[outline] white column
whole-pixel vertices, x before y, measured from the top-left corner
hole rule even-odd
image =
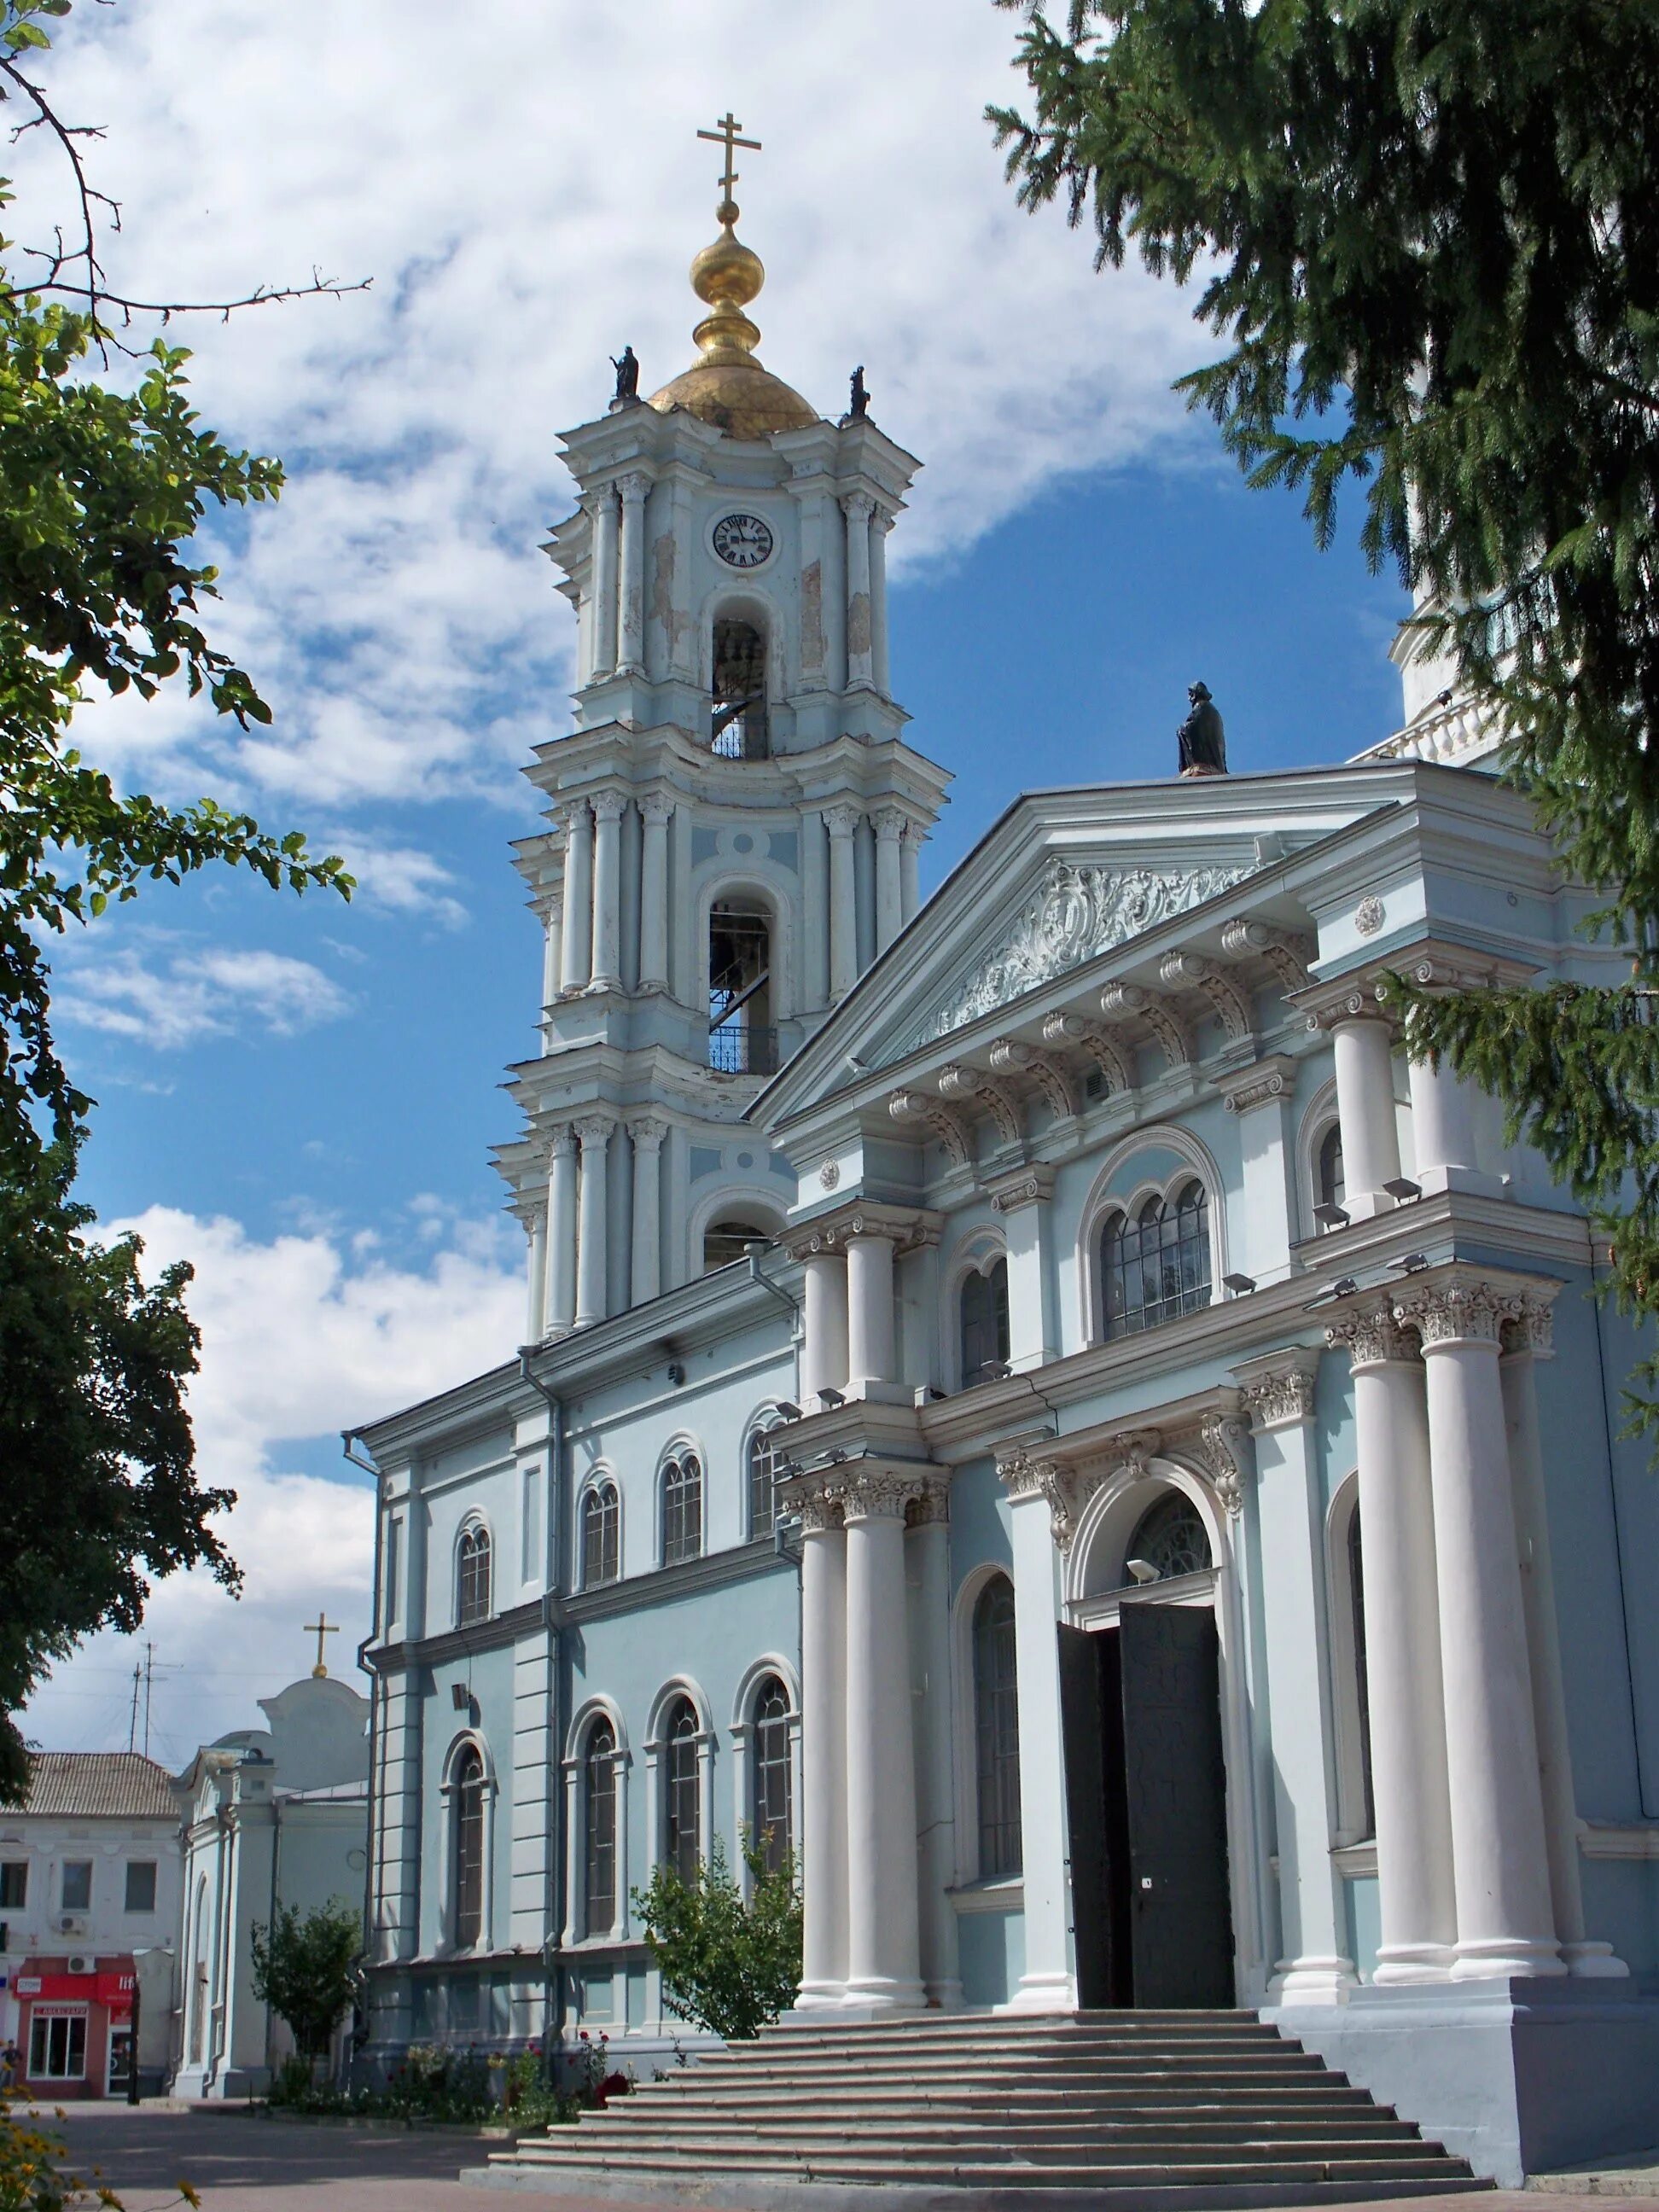
[[[878,507],[872,515],[869,545],[872,678],[876,689],[883,696],[890,696],[885,562],[885,538],[896,518]]]
[[[1275,2002],[1340,2002],[1358,1978],[1347,1951],[1344,1888],[1331,1854],[1337,1827],[1334,1738],[1327,1604],[1324,1583],[1324,1513],[1314,1426],[1318,1352],[1296,1348],[1264,1357],[1234,1370],[1250,1412],[1255,1437],[1263,1633],[1269,1692],[1281,1721],[1273,1734],[1273,1756],[1283,1953],[1274,1967],[1271,1994]]]
[[[895,1322],[892,1242],[884,1234],[854,1234],[847,1240],[848,1355],[848,1388],[856,1394],[868,1382],[891,1382],[895,1378]]]
[[[1328,1332],[1328,1341],[1346,1347],[1351,1357],[1361,1521],[1369,1708],[1382,1929],[1375,1979],[1380,1984],[1443,1980],[1451,1967],[1457,1925],[1451,1877],[1451,1831],[1426,1409],[1422,1366],[1394,1322],[1388,1292],[1346,1310]]]
[[[847,1972],[846,1673],[846,1538],[836,1508],[820,1496],[803,1506],[801,1589],[802,1630],[802,1783],[801,1840],[804,1912],[803,1977],[797,2002],[804,2008],[842,2002]]]
[[[814,1014],[829,1004],[830,895],[828,879],[827,835],[822,814],[808,810],[800,817],[803,927],[800,933],[802,970],[801,1008]]]
[[[869,689],[872,680],[872,633],[871,588],[870,524],[875,504],[867,495],[854,493],[843,497],[840,502],[846,519],[846,581],[848,689]]]
[[[810,1401],[826,1387],[845,1391],[848,1375],[848,1298],[846,1261],[838,1251],[808,1251],[804,1257],[804,1333],[800,1381],[804,1397]]]
[[[544,1201],[534,1206],[525,1223],[527,1237],[527,1297],[525,1341],[530,1344],[539,1343],[544,1333],[547,1259],[547,1204]]]
[[[1401,1165],[1395,1104],[1391,1031],[1381,1018],[1344,1018],[1336,1021],[1332,1032],[1346,1187],[1345,1208],[1356,1220],[1388,1209],[1394,1202],[1382,1192],[1383,1182],[1401,1177]]]
[[[573,1128],[565,1124],[554,1131],[550,1147],[547,1237],[548,1260],[548,1290],[544,1321],[548,1334],[563,1334],[574,1325],[576,1303],[577,1193],[576,1138]]]
[[[839,805],[826,810],[823,817],[830,838],[830,988],[831,1002],[837,1002],[851,990],[858,976],[856,887],[854,838],[860,816],[856,807]]]
[[[1047,1487],[1054,1479],[1054,1468],[1021,1455],[999,1468],[1011,1498],[1011,1547],[1016,1612],[1015,1641],[1018,1725],[1025,1966],[1011,2008],[1017,2011],[1051,2012],[1073,2010],[1077,2001],[1068,1938],[1071,1917],[1057,1628],[1060,1609],[1058,1562]]]
[[[558,996],[560,987],[562,942],[562,903],[556,898],[550,902],[543,915],[544,948],[542,995],[544,1010],[551,1006]]]
[[[1554,1927],[1571,1973],[1589,1977],[1624,1977],[1629,1970],[1605,1942],[1587,1940],[1582,1893],[1579,1841],[1538,1418],[1535,1362],[1553,1356],[1553,1316],[1547,1298],[1528,1293],[1519,1319],[1504,1326],[1500,1366],[1538,1748]]]
[[[846,1713],[847,1717],[848,1966],[846,1992],[848,2005],[877,2011],[912,2010],[921,2006],[912,1703],[907,1647],[904,1516],[910,1481],[896,1473],[860,1474],[843,1492],[847,1549]]]
[[[897,808],[882,808],[873,817],[876,842],[876,945],[878,955],[885,951],[897,935],[903,924],[901,852],[906,817]]]
[[[575,1327],[589,1326],[605,1318],[607,1308],[608,1146],[613,1124],[605,1116],[584,1116],[574,1124],[580,1147],[580,1162]]]
[[[1243,1189],[1243,1249],[1235,1246],[1234,1264],[1262,1285],[1284,1279],[1291,1269],[1291,1243],[1298,1212],[1294,1156],[1294,1094],[1297,1063],[1275,1054],[1222,1079],[1226,1109],[1238,1117]]]
[[[950,1893],[956,1879],[948,1486],[941,1482],[916,1500],[905,1538],[908,1586],[911,1602],[909,1628],[916,1781],[921,1968],[929,2005],[956,2010],[962,2003],[956,1914]]]
[[[643,824],[641,887],[640,993],[659,994],[668,990],[667,890],[668,887],[668,822],[672,803],[664,793],[648,793],[638,801]]]
[[[561,951],[561,990],[566,994],[586,988],[592,973],[593,857],[592,816],[586,799],[570,801],[562,817],[565,835],[564,913]]]
[[[1022,1170],[993,1187],[990,1203],[1004,1222],[1009,1311],[1009,1364],[1016,1371],[1036,1368],[1060,1356],[1057,1304],[1048,1253],[1049,1204],[1054,1185],[1054,1170],[1041,1165]],[[963,1386],[975,1378],[962,1376]]]
[[[594,676],[597,680],[614,672],[617,656],[618,514],[615,489],[608,486],[596,495],[593,532],[592,585],[596,617],[594,629]]]
[[[1504,1301],[1495,1287],[1472,1273],[1458,1272],[1401,1292],[1396,1316],[1419,1328],[1426,1372],[1457,1925],[1455,1979],[1564,1973],[1553,1924],[1543,1804],[1498,1360]]]
[[[637,1306],[657,1297],[660,1290],[660,1152],[667,1126],[664,1122],[646,1116],[629,1124],[633,1145],[633,1210],[631,1261],[631,1304]]]
[[[907,925],[920,908],[921,899],[919,880],[919,856],[922,834],[915,822],[907,823],[901,854],[902,921]]]
[[[620,935],[620,897],[621,878],[620,823],[627,801],[623,793],[603,790],[596,794],[592,804],[596,823],[593,868],[593,924],[592,988],[619,988],[621,981]]]
[[[1456,1075],[1449,1060],[1443,1060],[1437,1069],[1426,1060],[1411,1060],[1408,1070],[1414,1158],[1413,1177],[1426,1194],[1451,1189],[1484,1196],[1502,1196],[1504,1189],[1502,1176],[1478,1169],[1472,1087]]]
[[[643,644],[645,586],[645,551],[644,504],[651,486],[648,478],[640,472],[630,472],[621,478],[618,486],[622,500],[620,543],[620,644],[619,672],[641,675],[645,673]]]

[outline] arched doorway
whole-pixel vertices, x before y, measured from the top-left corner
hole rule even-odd
[[[1185,1482],[1153,1476],[1121,1483],[1105,1513],[1080,1530],[1071,1623],[1059,1629],[1078,1996],[1081,2007],[1226,2008],[1235,2003],[1234,1956],[1213,1547],[1204,1512]]]

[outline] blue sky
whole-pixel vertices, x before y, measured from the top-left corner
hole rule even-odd
[[[240,1608],[191,1580],[158,1590],[150,1631],[167,1662],[156,1747],[179,1760],[309,1662],[301,1625],[317,1603],[364,1632],[370,1522],[366,1492],[340,1464],[337,1430],[503,1357],[520,1328],[522,1237],[501,1215],[487,1148],[513,1133],[501,1072],[532,1047],[540,949],[507,847],[534,823],[519,763],[566,724],[570,621],[538,542],[569,502],[553,434],[604,404],[610,353],[631,337],[653,384],[690,359],[688,260],[712,228],[712,164],[692,134],[728,102],[767,145],[741,185],[745,234],[769,259],[763,357],[831,413],[863,360],[878,422],[927,465],[891,543],[893,677],[919,744],[957,776],[922,877],[929,890],[1022,787],[1169,774],[1188,681],[1210,683],[1241,769],[1341,759],[1397,726],[1399,684],[1385,655],[1402,599],[1352,548],[1317,555],[1293,498],[1251,493],[1168,386],[1209,350],[1182,296],[1135,272],[1095,276],[1086,240],[1015,211],[979,111],[1002,93],[1012,20],[968,0],[916,0],[897,25],[877,0],[849,0],[835,55],[763,0],[655,0],[605,22],[506,0],[459,50],[430,0],[267,9],[194,0],[120,0],[53,62],[68,111],[112,124],[107,174],[125,203],[126,276],[179,291],[321,266],[376,280],[370,294],[191,328],[207,419],[289,464],[283,506],[226,537],[220,636],[245,658],[277,710],[272,733],[245,739],[176,702],[90,712],[84,738],[129,781],[177,799],[209,789],[348,855],[364,887],[350,907],[222,878],[143,899],[70,946],[60,967],[62,1036],[79,1081],[100,1099],[85,1186],[104,1221],[140,1226],[154,1258],[191,1257],[205,1351],[194,1404],[204,1475],[242,1492],[228,1534],[249,1575]],[[125,1740],[126,1647],[102,1638],[36,1701],[35,1733],[63,1748]],[[48,210],[53,181],[36,167],[23,179]]]

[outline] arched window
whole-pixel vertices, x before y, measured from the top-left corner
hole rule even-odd
[[[976,1751],[979,1873],[985,1879],[1018,1873],[1022,1867],[1018,1690],[1016,1674],[1014,1591],[1007,1576],[999,1574],[988,1582],[974,1606],[972,1640]]]
[[[732,1215],[720,1217],[708,1224],[703,1236],[703,1273],[742,1260],[750,1243],[767,1241],[775,1234],[775,1228],[748,1218]]]
[[[1111,1216],[1103,1231],[1101,1256],[1105,1335],[1109,1339],[1141,1331],[1207,1306],[1211,1294],[1211,1261],[1207,1197],[1201,1182],[1188,1182],[1173,1201],[1157,1195],[1146,1200],[1133,1220],[1122,1212]]]
[[[470,1745],[462,1751],[455,1764],[453,1790],[453,1941],[458,1948],[470,1948],[479,1942],[483,1930],[484,1856],[484,1770],[478,1749]]]
[[[488,1619],[490,1609],[490,1539],[486,1528],[476,1524],[463,1530],[457,1552],[458,1573],[456,1617],[458,1626],[464,1627]]]
[[[595,1589],[619,1579],[619,1500],[616,1485],[607,1480],[592,1486],[584,1495],[581,1511],[582,1588]]]
[[[772,1535],[776,1522],[775,1476],[775,1457],[768,1431],[757,1429],[750,1437],[747,1454],[749,1532],[751,1541]]]
[[[610,1723],[600,1718],[589,1731],[583,1767],[585,1860],[583,1932],[591,1937],[609,1933],[615,1924],[617,1898],[617,1808],[616,1735]]]
[[[1357,1504],[1350,1517],[1347,1538],[1347,1554],[1352,1625],[1354,1666],[1358,1706],[1359,1750],[1364,1833],[1369,1838],[1376,1833],[1369,1700],[1366,1633],[1363,1579],[1363,1545],[1360,1513]]]
[[[696,1710],[689,1698],[677,1698],[668,1715],[666,1729],[665,1858],[688,1886],[696,1881],[701,1856],[698,1724]]]
[[[763,1680],[754,1701],[753,1755],[751,1779],[750,1832],[754,1844],[762,1852],[769,1871],[777,1871],[793,1849],[793,1784],[788,1696],[781,1681],[774,1674]]]
[[[769,909],[751,898],[716,901],[710,909],[708,930],[708,985],[709,1066],[724,1073],[764,1074],[776,1072],[777,1034],[771,1009],[772,922]]]
[[[764,759],[769,757],[766,639],[752,623],[737,618],[721,618],[713,626],[711,750],[720,757],[733,759]]]
[[[959,1301],[960,1377],[966,1389],[986,1378],[988,1371],[1007,1364],[1010,1346],[1007,1262],[1000,1257],[987,1273],[971,1273],[963,1282]]]
[[[696,1455],[686,1451],[666,1463],[662,1478],[662,1561],[666,1566],[700,1557],[702,1547],[702,1477],[700,1462]]]
[[[1317,1204],[1340,1207],[1345,1200],[1346,1186],[1340,1123],[1333,1123],[1320,1140],[1316,1158]]]
[[[1184,1492],[1174,1489],[1163,1494],[1141,1517],[1130,1540],[1125,1559],[1131,1581],[1137,1583],[1166,1580],[1207,1570],[1213,1565],[1208,1538],[1200,1511]]]

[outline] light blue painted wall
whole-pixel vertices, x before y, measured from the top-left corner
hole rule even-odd
[[[972,2007],[1006,2003],[1013,1995],[1024,1968],[1024,1919],[1022,1912],[965,1914],[958,1917],[958,1954],[964,2002]]]
[[[1381,1934],[1379,1886],[1376,1876],[1361,1877],[1345,1883],[1350,1953],[1363,1981],[1370,1981],[1374,1976]]]

